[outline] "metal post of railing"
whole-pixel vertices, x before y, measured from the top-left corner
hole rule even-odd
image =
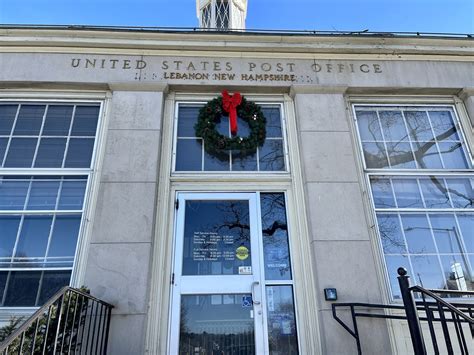
[[[424,342],[419,319],[418,316],[415,300],[410,288],[409,276],[407,276],[407,270],[401,266],[397,271],[399,284],[403,301],[406,314],[411,337],[415,355],[425,355],[427,354]]]

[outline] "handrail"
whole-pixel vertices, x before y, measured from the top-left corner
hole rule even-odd
[[[413,291],[423,293],[434,299],[438,302],[440,303],[454,313],[468,321],[468,322],[472,323],[474,322],[474,318],[472,318],[468,316],[452,305],[451,303],[447,302],[440,297],[435,294],[436,293],[431,292],[436,290],[429,290],[424,288],[417,285],[410,287],[410,290]],[[474,292],[464,291],[461,292],[464,294],[472,294],[474,297]]]
[[[36,347],[41,346],[43,355],[49,346],[54,348],[54,353],[58,346],[63,350],[64,345],[68,346],[70,352],[74,338],[74,353],[77,347],[80,354],[84,343],[86,352],[90,344],[90,352],[94,349],[96,353],[105,353],[107,348],[108,332],[110,321],[111,311],[114,306],[78,289],[66,286],[58,291],[42,306],[0,344],[0,354],[8,354],[11,346],[15,347],[15,352],[22,353],[23,347],[31,347],[31,353],[36,353]],[[95,333],[97,321],[97,332],[91,336],[92,343],[88,342],[92,325],[94,321],[93,330]],[[83,335],[87,327],[87,340],[83,343]],[[42,339],[41,345],[37,343],[38,338]],[[77,339],[82,331],[80,343]]]
[[[469,332],[474,338],[474,302],[450,302],[436,294],[463,296],[474,296],[474,291],[426,289],[420,286],[410,286],[409,278],[405,269],[398,268],[398,278],[403,304],[375,304],[359,302],[341,303],[332,303],[332,310],[333,317],[355,340],[358,354],[362,354],[361,339],[358,328],[358,318],[374,318],[405,321],[409,329],[415,355],[427,355],[424,336],[430,340],[435,354],[440,354],[440,343],[443,343],[450,355],[460,350],[462,354],[469,354],[469,348],[465,331]],[[340,318],[336,311],[342,307],[348,307],[352,322]],[[420,321],[428,326],[428,332],[420,326]],[[422,294],[415,302],[414,293]],[[440,327],[436,329],[435,325],[439,323]],[[402,315],[398,311],[404,311]]]

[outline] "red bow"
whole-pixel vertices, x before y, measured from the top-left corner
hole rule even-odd
[[[237,113],[236,109],[240,104],[242,100],[241,94],[237,92],[231,96],[225,89],[222,93],[223,103],[223,107],[224,111],[229,113],[230,125],[232,135],[237,135]]]

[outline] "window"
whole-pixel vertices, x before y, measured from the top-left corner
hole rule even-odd
[[[204,28],[210,28],[211,26],[211,14],[212,16],[211,9],[211,5],[209,4],[202,8],[201,13],[201,27]]]
[[[472,173],[472,162],[454,109],[450,106],[377,106],[355,105],[354,109],[361,146],[365,162],[365,170],[370,186],[382,248],[393,298],[400,298],[396,272],[398,267],[403,266],[409,271],[413,282],[428,288],[462,290],[474,290],[473,266],[474,262],[474,179]]]
[[[175,172],[194,171],[222,171],[243,172],[248,171],[275,172],[286,171],[286,151],[284,139],[284,128],[281,105],[269,104],[261,105],[262,111],[266,119],[266,139],[264,145],[244,155],[239,151],[221,151],[221,154],[210,155],[204,148],[205,143],[202,138],[196,137],[194,127],[197,122],[199,111],[203,104],[196,104],[180,103],[177,107],[177,112],[175,156]],[[230,136],[230,126],[228,118],[224,116],[216,126],[219,133]],[[249,133],[248,125],[238,117],[239,136],[246,137]]]
[[[100,108],[99,104],[0,103],[0,307],[23,307],[40,306],[57,291],[62,287],[69,284],[79,238],[87,188],[89,180]]]
[[[216,29],[221,30],[228,30],[229,28],[229,2],[226,0],[217,0],[216,2],[215,9],[216,25]]]

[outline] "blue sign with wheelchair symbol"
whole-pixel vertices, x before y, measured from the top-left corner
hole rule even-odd
[[[242,299],[242,307],[253,307],[253,303],[252,298],[251,296],[243,296]]]

